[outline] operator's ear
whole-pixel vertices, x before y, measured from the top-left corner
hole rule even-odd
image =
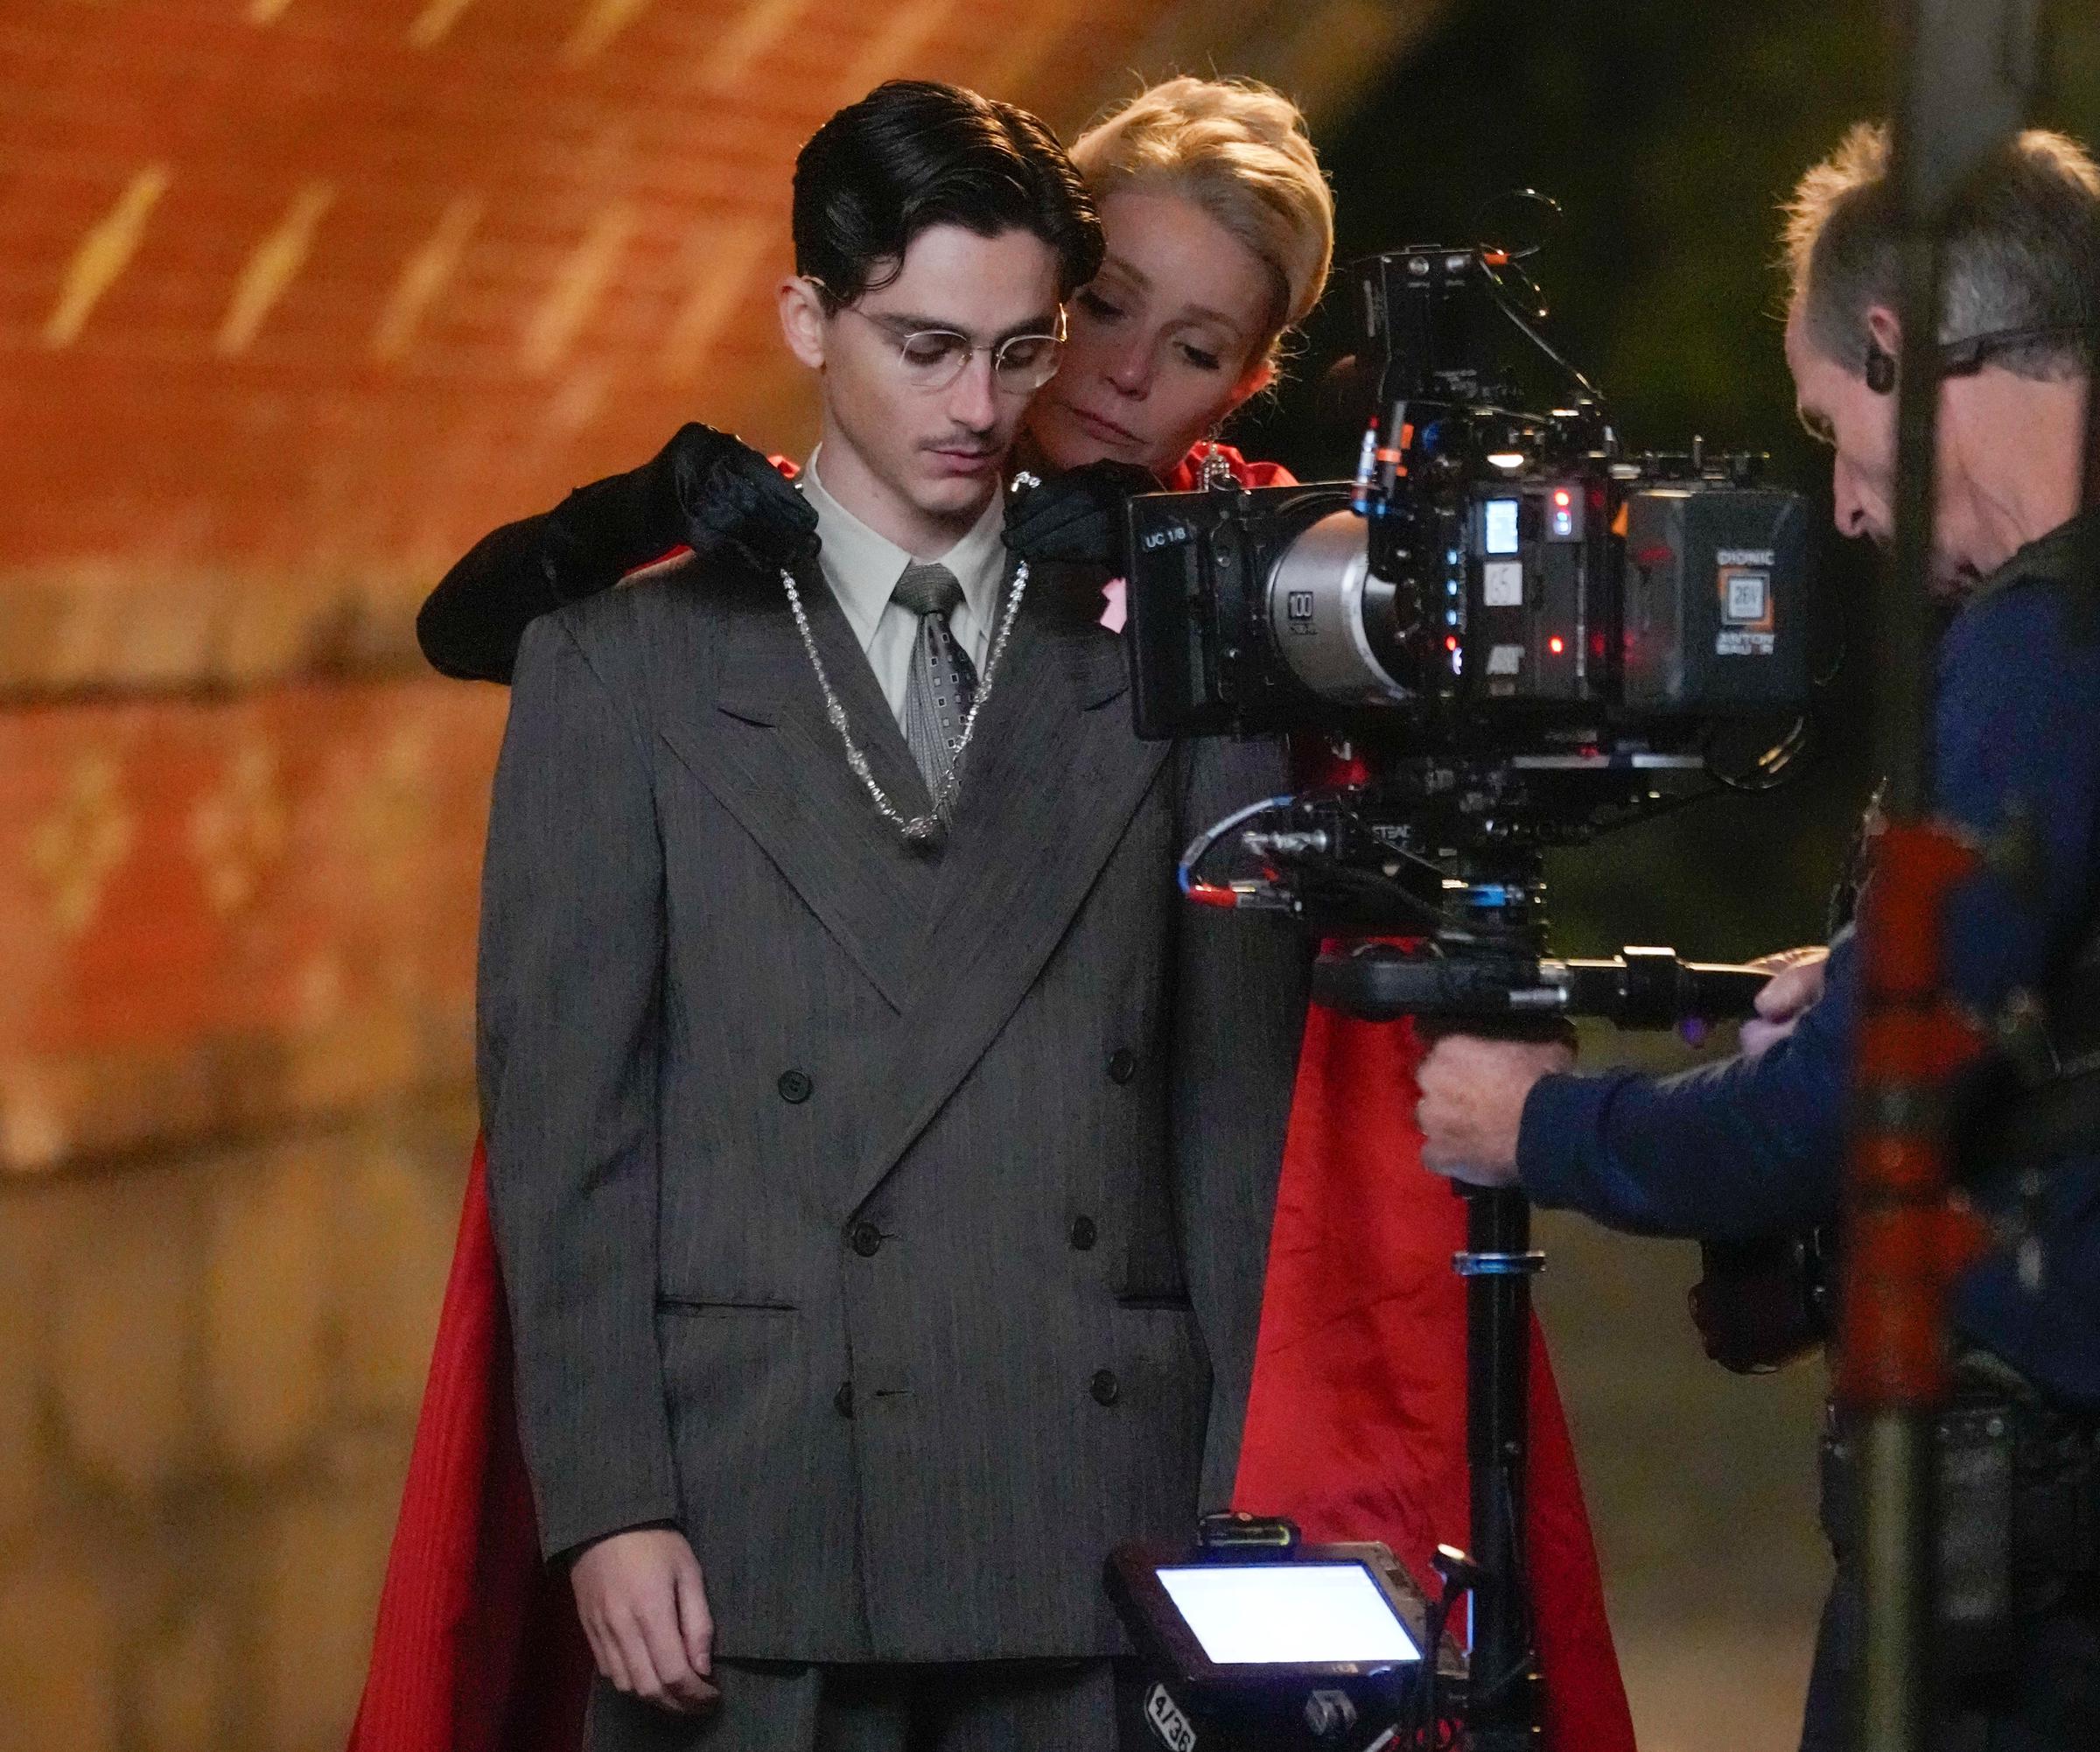
[[[807,277],[788,277],[779,286],[777,297],[780,325],[788,348],[800,362],[813,369],[821,369],[825,362],[825,345],[828,335],[827,317],[818,290]]]
[[[1900,319],[1891,307],[1877,304],[1870,306],[1866,313],[1866,320],[1870,338],[1877,347],[1893,358],[1900,356],[1901,342]]]

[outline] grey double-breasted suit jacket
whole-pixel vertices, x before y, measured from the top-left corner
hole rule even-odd
[[[937,855],[909,851],[850,772],[776,578],[663,578],[603,594],[536,622],[520,651],[485,873],[478,1048],[494,1218],[514,1330],[520,1422],[549,1554],[644,1523],[682,1526],[704,1567],[723,1655],[824,1660],[933,1660],[1104,1652],[1118,1645],[1098,1579],[1108,1548],[1126,1537],[1179,1535],[1231,1484],[1302,1013],[1304,952],[1287,929],[1188,908],[1172,884],[1174,858],[1194,830],[1283,781],[1272,746],[1145,744],[1130,729],[1121,642],[1091,623],[1095,582],[1044,568],[1034,581],[970,751],[953,836]],[[814,574],[803,592],[821,651],[878,780],[908,815],[926,792],[840,610]]]

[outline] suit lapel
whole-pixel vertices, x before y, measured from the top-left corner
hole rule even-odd
[[[941,863],[918,965],[906,997],[883,1111],[877,1117],[853,1186],[852,1204],[863,1203],[966,1076],[1035,981],[1154,781],[1172,745],[1136,739],[1123,700],[1128,676],[1121,642],[1068,607],[1095,600],[1088,582],[1046,568],[1033,586],[1044,599],[1025,606],[967,755],[953,840]]]
[[[939,861],[906,847],[896,828],[882,817],[849,764],[784,595],[775,583],[721,604],[707,631],[717,679],[710,700],[704,689],[672,694],[688,705],[667,711],[663,737],[677,757],[742,825],[894,1009],[905,1007],[934,892]],[[910,816],[928,807],[925,788],[871,669],[828,587],[814,574],[802,585],[802,597],[826,672],[875,778],[900,810]]]

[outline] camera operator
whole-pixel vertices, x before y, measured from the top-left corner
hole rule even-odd
[[[1998,153],[1962,198],[1946,245],[1934,587],[1950,613],[1937,653],[1932,807],[1997,855],[1956,894],[1947,921],[1949,978],[1958,998],[1987,1023],[2034,1013],[2059,1066],[2100,1047],[2100,598],[2084,431],[2093,326],[2100,312],[2100,172],[2083,149],[2061,136],[2030,130]],[[1849,930],[1819,959],[1796,961],[1769,985],[1738,1058],[1676,1076],[1574,1076],[1564,1048],[1450,1036],[1420,1071],[1425,1163],[1475,1184],[1519,1185],[1542,1206],[1571,1208],[1629,1232],[1726,1240],[1807,1229],[1837,1218],[1858,966]],[[2025,1237],[1970,1270],[1954,1303],[1961,1392],[2002,1396],[2015,1442],[2011,1615],[1997,1657],[1950,1671],[1936,1743],[1964,1748],[2100,1747],[2100,1577],[2096,1577],[2094,1432],[2100,1420],[2100,1146],[2057,1164],[2038,1195],[2021,1199],[2005,1172],[1974,1187],[1976,1202]],[[1836,520],[1843,533],[1889,542],[1894,486],[1899,225],[1885,130],[1861,126],[1798,184],[1786,230],[1793,291],[1784,343],[1802,420],[1832,451]],[[1842,1746],[1859,1629],[1843,1548],[1807,1704],[1804,1748]]]

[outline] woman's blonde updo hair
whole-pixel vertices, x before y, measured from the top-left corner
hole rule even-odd
[[[1267,268],[1274,287],[1270,327],[1257,351],[1270,354],[1282,334],[1306,319],[1320,298],[1330,268],[1334,242],[1334,200],[1297,105],[1270,87],[1251,80],[1214,81],[1182,75],[1151,87],[1106,115],[1080,137],[1069,152],[1099,205],[1118,191],[1135,186],[1167,190],[1194,200]]]

